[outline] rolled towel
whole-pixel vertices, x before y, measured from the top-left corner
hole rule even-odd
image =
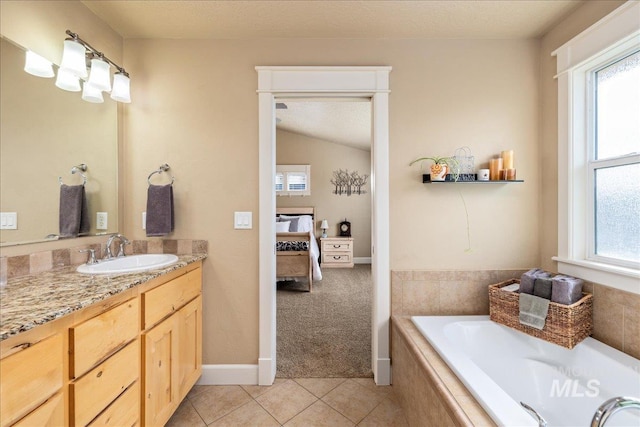
[[[573,304],[581,299],[584,280],[568,276],[559,275],[552,278],[552,286],[551,301],[562,304],[569,305]]]
[[[530,294],[520,293],[519,298],[519,323],[541,330],[544,328],[548,311],[550,301]]]
[[[533,295],[550,300],[552,293],[552,278],[547,278],[537,277],[534,283],[534,288]]]
[[[79,185],[69,186],[63,183],[60,187],[59,232],[61,238],[77,237],[80,233],[84,233],[88,232],[90,228],[89,219],[86,196],[84,185]]]
[[[534,285],[535,279],[539,277],[546,278],[552,277],[551,275],[543,270],[535,268],[528,271],[521,276],[520,283],[520,293],[534,294]]]
[[[146,232],[147,236],[163,236],[172,232],[174,228],[174,213],[173,188],[171,184],[166,185],[149,185],[148,191],[146,221]]]

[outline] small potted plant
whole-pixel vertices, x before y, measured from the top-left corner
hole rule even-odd
[[[455,158],[451,157],[421,157],[411,162],[410,166],[418,162],[429,160],[434,163],[429,167],[431,172],[430,177],[431,181],[445,181],[447,174],[452,172],[453,168],[453,177],[457,182],[458,174],[458,164]]]

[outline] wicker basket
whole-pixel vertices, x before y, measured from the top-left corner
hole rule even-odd
[[[489,286],[490,319],[496,322],[538,338],[551,342],[570,349],[592,333],[593,325],[592,319],[593,303],[593,298],[591,294],[583,293],[583,297],[576,303],[567,305],[550,302],[544,329],[540,330],[519,323],[519,293],[500,289],[514,283],[519,283],[519,279],[513,279]]]

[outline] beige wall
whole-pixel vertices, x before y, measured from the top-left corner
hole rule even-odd
[[[550,31],[542,38],[540,52],[540,98],[541,124],[540,139],[541,197],[540,235],[541,266],[546,270],[557,271],[556,263],[550,258],[557,255],[557,239],[558,231],[557,200],[558,195],[557,188],[558,176],[557,172],[558,132],[558,109],[557,82],[554,78],[556,71],[556,58],[551,56],[552,52],[625,2],[623,1],[605,0],[607,1],[588,1]]]
[[[327,236],[338,236],[338,223],[346,218],[351,222],[354,245],[354,257],[371,257],[371,202],[370,185],[367,185],[366,194],[346,196],[333,194],[334,187],[330,182],[333,172],[339,169],[347,169],[351,172],[356,171],[362,175],[371,175],[371,152],[280,130],[276,131],[276,164],[311,164],[311,195],[307,197],[276,197],[277,207],[289,207],[312,206],[316,207],[316,237],[321,236],[320,223],[322,219],[327,219],[329,226]]]
[[[176,178],[176,230],[172,238],[196,238],[209,240],[209,255],[204,267],[204,363],[257,363],[258,350],[258,230],[241,231],[233,229],[233,212],[246,210],[258,215],[258,192],[257,65],[391,65],[390,127],[391,235],[391,268],[519,268],[539,264],[538,229],[539,185],[538,150],[538,41],[392,40],[126,40],[125,63],[136,78],[132,84],[132,103],[125,114],[125,233],[133,238],[145,236],[139,222],[146,200],[146,175],[159,164],[168,161]],[[448,186],[422,185],[420,168],[407,166],[412,159],[425,155],[452,155],[456,147],[470,145],[479,166],[502,149],[515,149],[519,177],[526,180],[525,184]],[[458,191],[463,193],[468,206],[474,252],[466,253],[466,227],[464,210]],[[232,187],[230,177],[237,179]]]

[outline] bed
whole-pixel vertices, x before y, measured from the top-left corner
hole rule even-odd
[[[301,278],[307,278],[310,292],[312,291],[313,281],[323,279],[319,263],[319,247],[314,234],[315,224],[313,207],[304,207],[300,208],[276,208],[276,252],[277,256],[276,269],[277,280],[285,280]]]

